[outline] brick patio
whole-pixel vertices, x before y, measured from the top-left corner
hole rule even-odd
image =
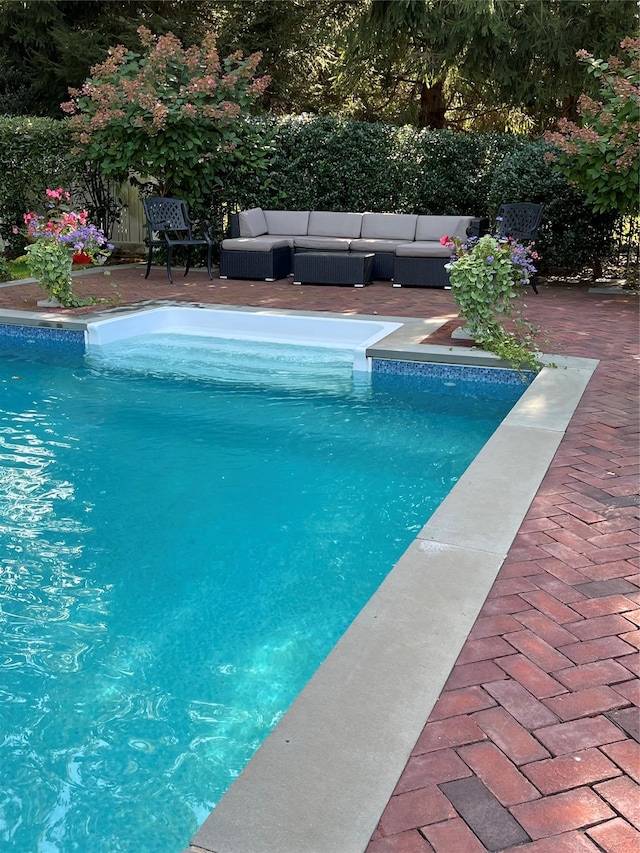
[[[588,285],[542,285],[538,296],[527,297],[527,318],[541,327],[542,350],[601,360],[464,647],[416,745],[368,847],[367,853],[474,853],[487,850],[526,853],[638,853],[640,849],[640,577],[638,573],[638,310],[634,295],[588,293]],[[199,271],[170,285],[163,271],[155,268],[146,283],[140,270],[112,268],[109,279],[96,274],[76,281],[76,293],[108,298],[112,304],[129,304],[153,298],[291,309],[441,318],[451,327],[457,314],[450,291],[395,288],[379,282],[365,289],[210,280]],[[32,310],[42,294],[34,284],[0,289],[0,309]],[[450,343],[441,331],[432,342]]]

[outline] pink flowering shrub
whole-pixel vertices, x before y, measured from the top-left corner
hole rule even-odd
[[[222,180],[223,174],[235,160],[246,156],[246,131],[241,120],[268,85],[269,77],[255,75],[262,54],[256,53],[244,59],[239,51],[225,59],[219,59],[214,34],[207,35],[200,46],[184,47],[175,35],[155,36],[144,26],[138,29],[143,51],[137,54],[121,45],[110,49],[107,60],[91,69],[91,76],[80,89],[70,89],[71,100],[60,106],[70,117],[70,124],[76,144],[89,160],[99,163],[104,176],[120,181],[129,179],[147,194],[182,197],[197,208]]]
[[[557,163],[570,181],[585,192],[596,213],[615,211],[628,215],[638,212],[640,169],[640,39],[625,38],[620,45],[624,59],[614,56],[605,61],[595,58],[585,50],[578,51],[577,57],[588,65],[588,70],[599,82],[600,90],[598,100],[582,94],[578,106],[582,121],[580,125],[565,119],[559,120],[557,131],[546,134],[545,139],[557,148],[547,157]]]

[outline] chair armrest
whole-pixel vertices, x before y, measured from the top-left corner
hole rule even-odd
[[[481,237],[489,232],[489,218],[473,218],[466,230],[466,237]]]
[[[232,238],[236,238],[240,237],[239,215],[238,213],[234,213],[229,215],[229,236]]]

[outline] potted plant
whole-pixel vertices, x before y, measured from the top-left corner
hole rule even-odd
[[[81,303],[73,294],[71,272],[74,254],[81,253],[93,264],[103,264],[113,249],[100,229],[88,223],[87,210],[76,212],[67,208],[71,195],[61,188],[46,190],[48,212],[44,216],[31,211],[24,215],[25,231],[29,244],[26,248],[27,264],[32,275],[38,280],[38,284],[48,293],[49,299],[37,303],[40,307],[74,307]],[[18,228],[13,228],[14,233],[18,233]]]
[[[444,235],[439,242],[453,251],[450,263],[446,264],[453,293],[461,316],[465,319],[464,332],[481,347],[496,354],[519,368],[523,367],[536,371],[540,369],[534,343],[536,328],[525,321],[517,310],[516,298],[522,294],[536,270],[533,262],[539,257],[532,245],[523,245],[513,238],[487,234],[481,237],[470,237],[466,241]],[[507,330],[504,325],[505,318],[510,320],[511,330]]]

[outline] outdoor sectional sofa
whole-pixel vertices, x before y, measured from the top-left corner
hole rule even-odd
[[[233,215],[231,219],[231,236],[222,241],[220,253],[220,277],[274,280],[286,277],[294,271],[296,254],[304,252],[317,254],[319,261],[326,260],[319,268],[331,270],[330,257],[339,265],[341,255],[348,253],[373,253],[372,279],[392,280],[394,286],[449,287],[448,274],[444,267],[450,256],[450,251],[439,242],[443,235],[464,237],[474,234],[479,236],[488,229],[488,220],[467,216],[436,216],[407,214],[312,211],[279,211],[254,208]]]

